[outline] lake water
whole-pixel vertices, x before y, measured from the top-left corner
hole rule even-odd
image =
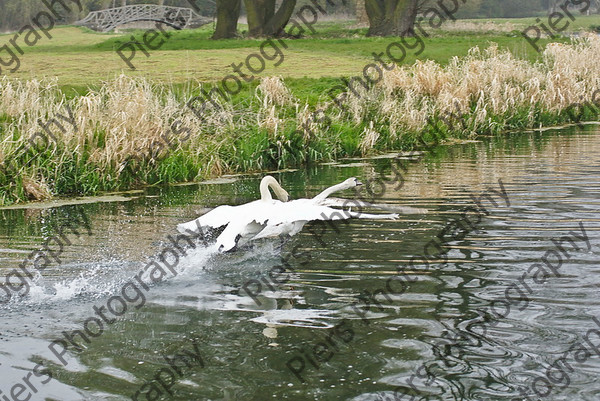
[[[176,226],[219,204],[240,204],[258,198],[259,174],[230,177],[207,183],[149,189],[91,199],[0,210],[0,276],[10,275],[12,285],[0,290],[0,400],[10,400],[332,400],[508,400],[524,398],[556,400],[600,400],[600,330],[600,276],[600,137],[597,125],[584,128],[512,134],[479,142],[444,146],[417,163],[408,163],[402,188],[390,183],[374,202],[394,208],[411,206],[428,212],[401,214],[399,220],[356,220],[334,225],[311,224],[289,241],[264,240],[230,254],[220,254],[208,243],[182,249],[188,255],[166,260],[174,266],[160,281],[141,290],[146,275],[133,278],[168,247]],[[354,175],[364,182],[382,174],[392,178],[392,158],[350,160],[293,171],[274,173],[293,198],[311,197],[327,187]],[[48,243],[56,258],[37,265],[42,274],[33,269],[30,255],[57,234],[57,227],[88,217],[91,236],[84,227],[64,230],[62,254],[56,242]],[[89,329],[88,341],[75,334],[80,352],[64,338],[85,328]],[[497,206],[484,199],[485,214],[471,198],[489,192]],[[440,236],[448,253],[436,252]],[[24,269],[34,277],[21,280],[25,274],[19,266],[27,259]],[[105,305],[122,315],[113,320]],[[104,313],[103,332],[95,309]],[[272,274],[281,271],[282,260],[289,265],[285,274]],[[462,220],[462,230],[447,226]],[[256,303],[243,288],[256,292]],[[500,179],[507,198],[501,198]]]

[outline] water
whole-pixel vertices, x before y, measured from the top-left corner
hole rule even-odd
[[[377,203],[425,208],[429,213],[402,214],[397,221],[357,220],[334,226],[310,225],[290,241],[266,240],[232,254],[219,254],[208,244],[185,249],[186,253],[162,281],[136,293],[130,285],[126,312],[88,343],[77,337],[83,351],[68,350],[63,356],[66,366],[48,349],[51,342],[80,329],[95,313],[93,308],[116,304],[124,285],[165,250],[176,225],[218,204],[238,204],[258,198],[259,176],[239,176],[207,183],[139,191],[37,207],[0,209],[0,275],[7,275],[56,233],[56,228],[80,218],[82,212],[89,220],[91,235],[80,225],[80,236],[64,231],[72,245],[65,245],[61,254],[23,287],[14,284],[11,301],[0,306],[0,400],[124,400],[128,399],[221,400],[494,400],[523,399],[519,392],[533,393],[532,384],[548,400],[597,400],[600,396],[600,353],[581,351],[584,337],[600,317],[598,246],[600,242],[600,137],[595,126],[585,128],[514,134],[484,141],[443,147],[407,169],[401,190],[389,185]],[[293,198],[313,196],[324,188],[354,175],[364,181],[381,173],[391,177],[391,158],[355,160],[275,174]],[[449,252],[423,263],[424,247],[465,210],[487,187],[500,191],[500,179],[509,201],[494,195],[498,206],[485,202],[487,213],[462,239],[445,237]],[[580,232],[580,222],[589,241],[574,239],[580,250],[565,242],[559,274],[538,274],[538,284],[527,270],[557,249],[551,239]],[[273,277],[282,283],[274,285],[268,273],[282,264],[282,257],[293,273]],[[171,367],[163,357],[186,354],[188,366]],[[262,288],[257,304],[241,287],[255,291],[259,282]],[[508,288],[510,312],[501,306]],[[600,335],[592,333],[588,338],[598,346]],[[99,326],[88,322],[88,328],[97,335]],[[364,291],[379,293],[369,300]],[[559,360],[574,345],[575,349]]]

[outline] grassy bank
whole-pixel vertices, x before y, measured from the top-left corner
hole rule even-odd
[[[0,78],[0,205],[61,195],[86,194],[202,179],[224,173],[289,167],[301,164],[392,150],[409,150],[423,145],[417,140],[462,139],[514,129],[553,125],[577,118],[598,119],[595,106],[569,112],[568,105],[590,99],[600,84],[600,39],[590,36],[571,44],[551,44],[540,56],[510,33],[493,32],[476,35],[451,31],[427,39],[425,51],[417,59],[409,53],[406,64],[384,73],[381,80],[370,89],[355,85],[352,90],[341,89],[339,77],[360,74],[372,51],[383,51],[394,38],[332,37],[337,28],[325,25],[316,38],[293,41],[281,67],[264,70],[261,79],[245,84],[240,92],[228,101],[220,99],[218,108],[209,107],[199,119],[185,104],[188,100],[217,84],[217,80],[230,72],[203,66],[210,78],[178,81],[159,62],[154,68],[118,75],[110,70],[111,78],[100,84],[93,72],[79,75],[63,66],[54,79],[39,80]],[[198,39],[196,44],[186,43],[193,32],[179,32],[161,49],[181,68],[181,47],[196,47],[196,52],[223,52],[216,64],[242,61],[250,52],[255,52],[260,42],[243,40],[219,42]],[[95,38],[88,43],[82,37],[76,46],[57,41],[57,52],[49,53],[43,46],[31,50],[30,57],[65,55],[74,63],[73,54],[116,58],[112,50],[120,36],[91,34]],[[157,51],[147,61],[159,59]],[[296,60],[291,52],[305,55]]]
[[[39,199],[58,194],[91,194],[98,191],[126,189],[141,185],[196,180],[227,172],[289,167],[304,163],[387,150],[409,149],[419,146],[415,138],[423,132],[448,138],[469,138],[477,134],[494,134],[508,129],[551,125],[572,119],[566,109],[572,103],[590,99],[595,89],[600,87],[600,68],[595,61],[600,55],[600,40],[591,37],[570,45],[548,45],[541,62],[531,64],[493,46],[485,50],[472,49],[466,57],[456,58],[444,67],[430,60],[388,71],[373,89],[357,88],[347,94],[341,108],[335,101],[325,98],[302,100],[293,88],[306,86],[297,82],[290,90],[280,78],[264,78],[257,87],[248,86],[231,102],[221,101],[221,108],[209,108],[201,121],[183,104],[198,92],[196,87],[186,93],[151,84],[146,80],[122,76],[95,90],[68,100],[55,83],[17,82],[4,78],[0,82],[0,118],[3,128],[0,150],[4,168],[0,174],[0,203],[6,204],[29,199]],[[63,126],[63,131],[55,124],[50,127],[55,138],[38,134],[41,126],[53,118]],[[326,117],[317,122],[310,114],[316,108],[323,109]],[[592,108],[587,108],[583,119],[597,118]],[[463,115],[457,122],[448,122],[448,114]],[[438,123],[435,131],[427,122],[429,118]]]

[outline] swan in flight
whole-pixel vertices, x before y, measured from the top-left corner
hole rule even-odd
[[[327,199],[332,193],[355,187],[362,184],[354,177],[348,179],[323,191],[312,199],[301,199],[288,201],[289,195],[272,176],[265,176],[260,183],[261,199],[238,206],[222,205],[192,221],[177,225],[179,231],[184,232],[201,230],[207,227],[212,228],[226,227],[216,240],[219,251],[224,252],[231,250],[237,245],[241,245],[255,239],[274,237],[285,234],[292,236],[298,233],[308,221],[319,220],[337,220],[355,218],[396,219],[398,214],[369,214],[347,210],[335,209],[327,205],[340,206],[339,200]],[[271,188],[279,200],[274,200],[268,188]]]
[[[264,227],[252,221],[247,221],[248,217],[259,211],[271,208],[278,204],[288,201],[289,195],[281,186],[276,179],[271,176],[265,176],[261,181],[259,189],[260,190],[261,199],[237,206],[221,205],[216,208],[194,220],[186,223],[178,224],[177,229],[182,233],[193,231],[197,232],[206,228],[218,228],[223,226],[227,226],[225,230],[218,238],[217,241],[220,251],[222,246],[228,250],[234,247],[237,241],[232,244],[229,243],[225,244],[224,240],[236,230],[241,239],[248,240],[261,231]],[[274,200],[268,188],[271,188],[279,200]]]

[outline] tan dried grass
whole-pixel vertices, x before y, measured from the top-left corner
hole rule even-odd
[[[293,103],[293,97],[291,93],[284,83],[281,77],[275,76],[267,77],[261,79],[260,83],[257,87],[256,96],[261,102],[263,107],[266,108],[272,105],[284,106]]]
[[[391,71],[384,71],[383,81],[374,89],[380,96],[370,96],[369,100],[378,99],[377,109],[381,112],[381,121],[388,120],[393,134],[404,130],[416,131],[425,127],[428,118],[449,113],[467,114],[473,109],[469,122],[473,131],[492,124],[492,116],[510,116],[522,108],[529,109],[529,118],[533,121],[535,109],[540,107],[544,110],[559,113],[573,103],[590,100],[593,91],[600,88],[600,64],[596,61],[600,55],[600,38],[588,34],[569,45],[561,44],[550,44],[544,52],[542,62],[534,64],[516,58],[508,51],[500,51],[495,44],[483,50],[477,47],[470,50],[468,56],[463,58],[454,57],[445,68],[431,61],[418,61],[412,66],[395,68]],[[354,99],[349,103],[353,121],[359,121],[364,115],[366,98]]]
[[[448,31],[473,32],[511,32],[518,29],[522,29],[520,27],[510,22],[501,23],[499,24],[492,21],[477,22],[465,21],[458,20],[456,21],[449,21],[444,24],[443,30]]]
[[[37,201],[49,199],[52,197],[51,191],[49,189],[46,183],[44,178],[39,179],[31,178],[33,177],[23,176],[22,180],[24,192],[28,199]]]

